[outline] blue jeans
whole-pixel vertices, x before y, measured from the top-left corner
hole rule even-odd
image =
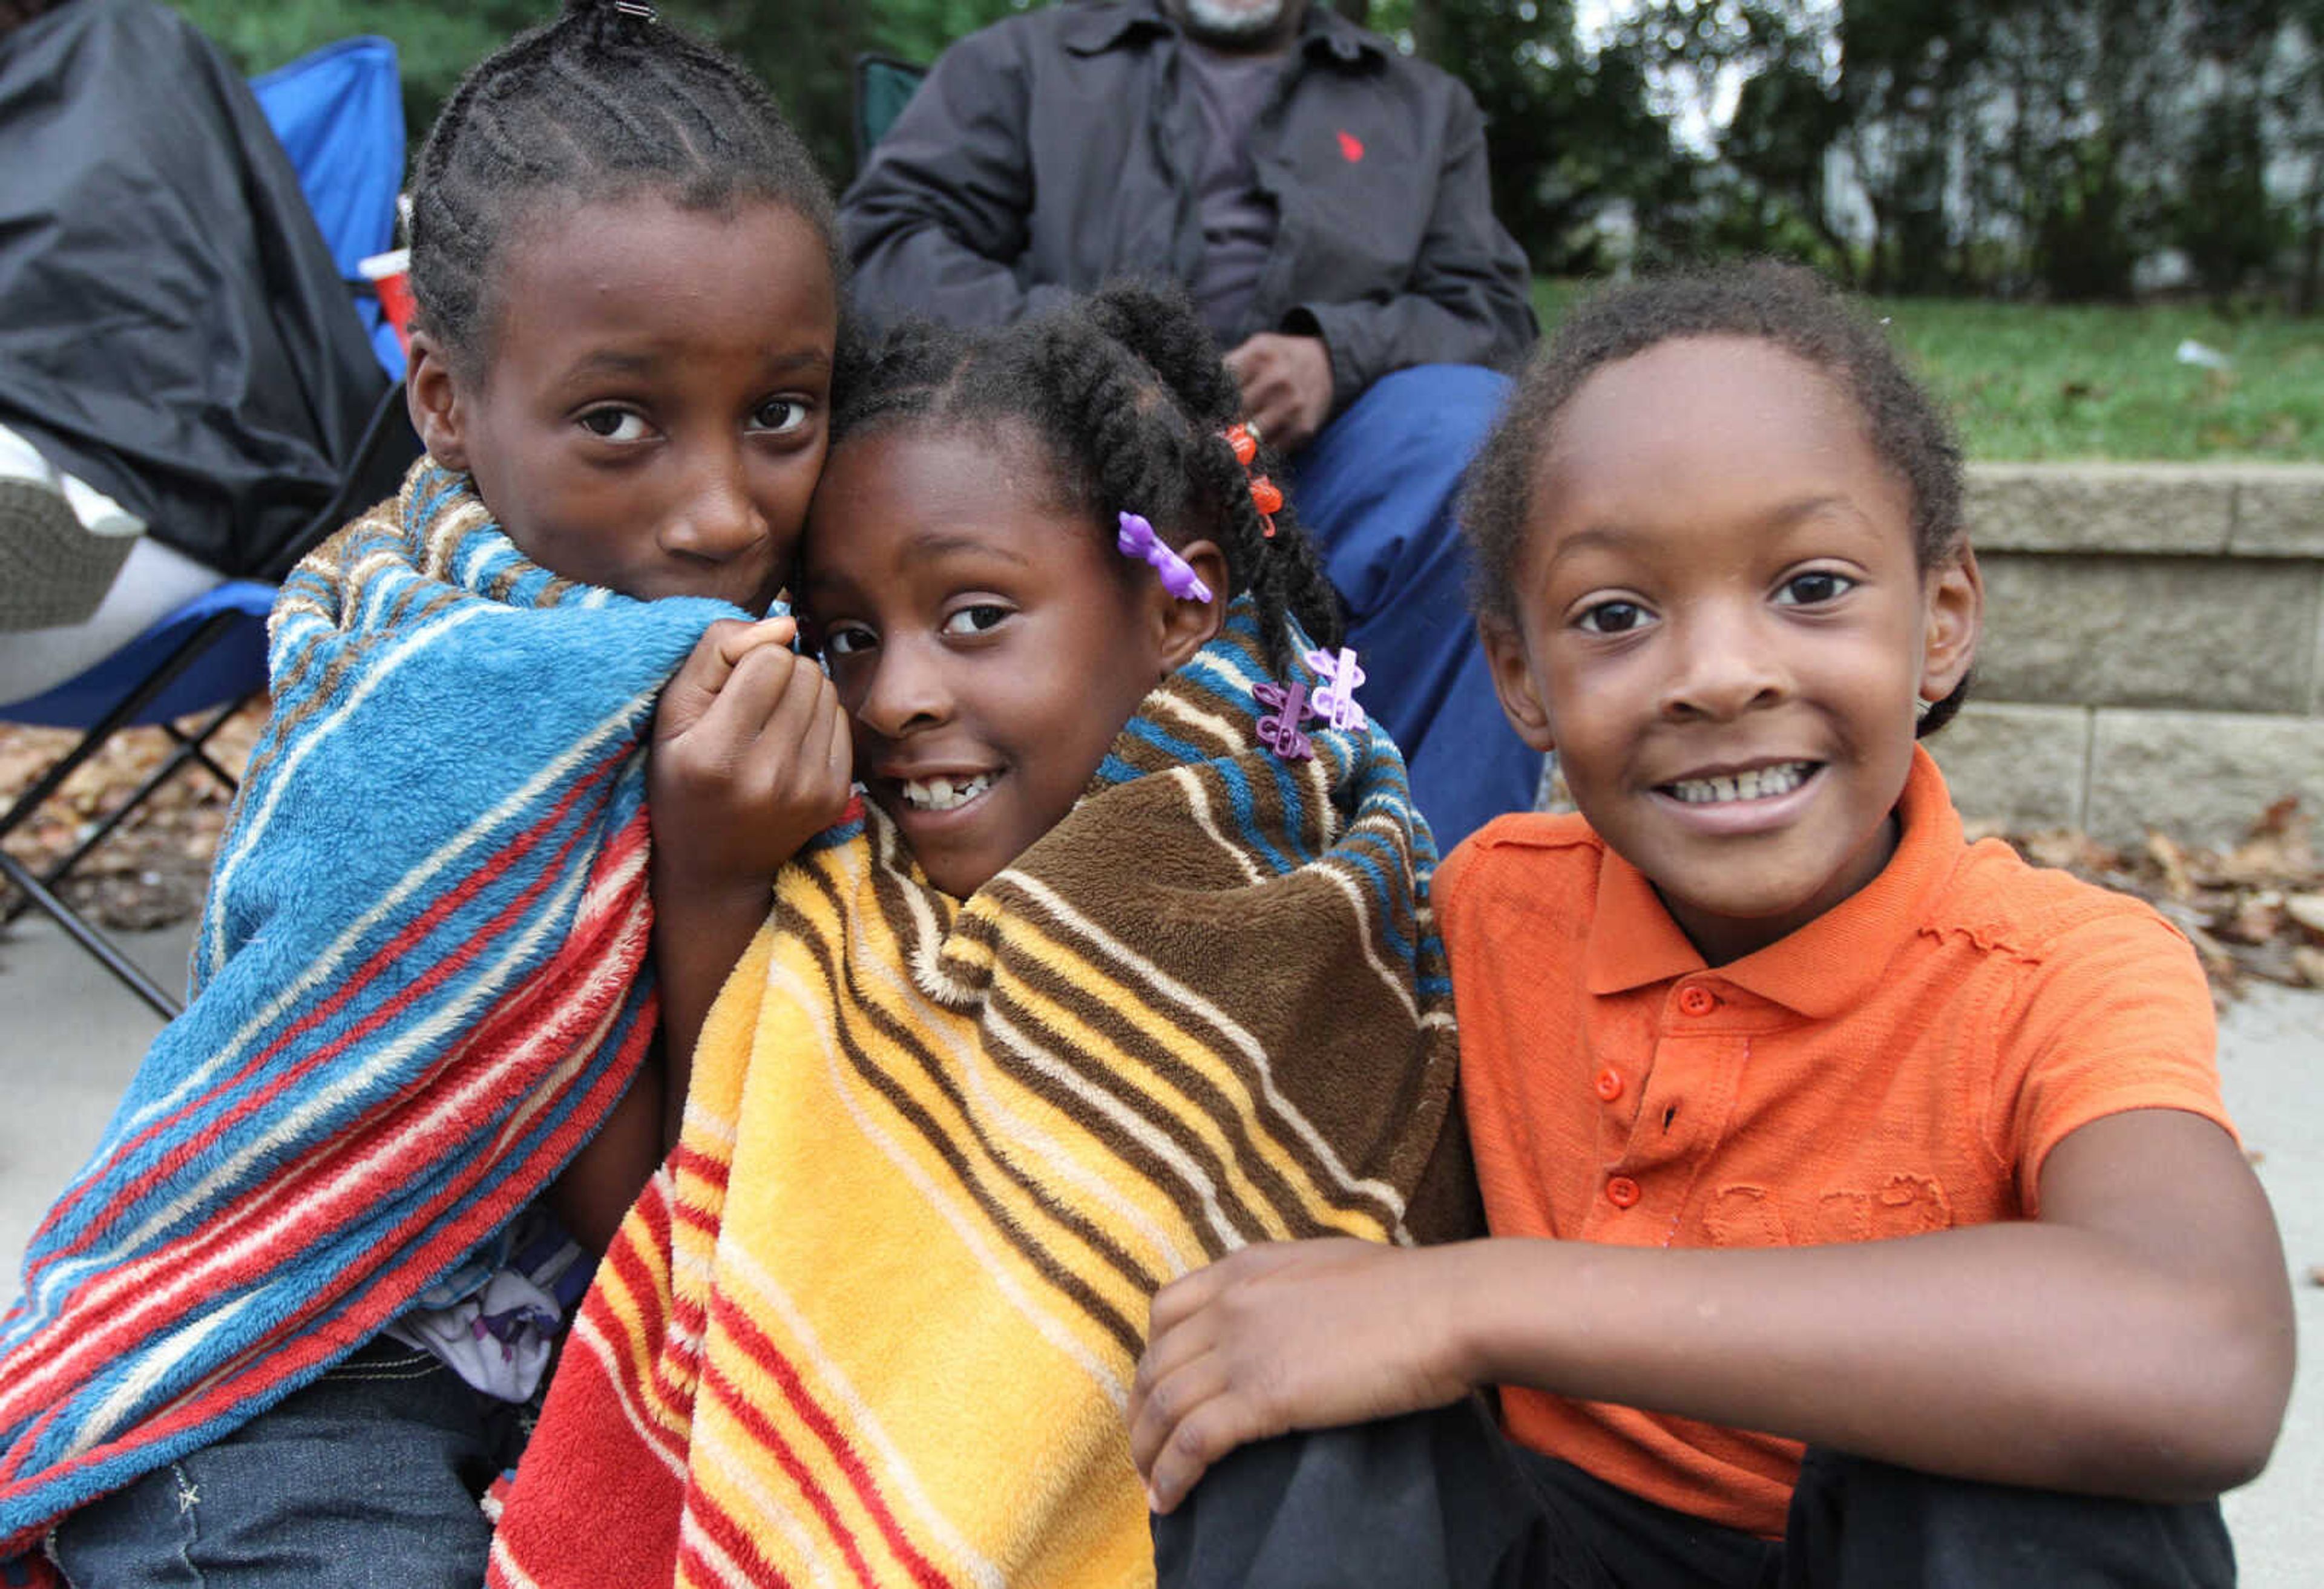
[[[1462,478],[1506,400],[1511,382],[1491,371],[1463,365],[1423,365],[1393,372],[1374,384],[1292,461],[1297,517],[1322,547],[1326,571],[1350,611],[1350,640],[1367,674],[1360,698],[1406,755],[1415,799],[1444,850],[1494,815],[1532,807],[1544,758],[1519,741],[1500,710],[1471,620],[1465,587],[1470,565],[1453,513]]]
[[[484,1580],[492,1529],[478,1504],[484,1488],[520,1452],[528,1410],[484,1396],[429,1355],[382,1337],[223,1438],[71,1514],[58,1526],[51,1548],[75,1589],[475,1589]]]

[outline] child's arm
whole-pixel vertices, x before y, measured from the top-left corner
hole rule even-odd
[[[1133,1454],[1158,1511],[1174,1507],[1206,1465],[1240,1444],[1290,1429],[1323,1427],[1439,1405],[1474,1385],[1502,1382],[1770,1432],[1926,1471],[1996,1482],[2155,1500],[2206,1499],[2255,1474],[2271,1451],[2289,1392],[2293,1354],[2292,1308],[2280,1242],[2264,1195],[2228,1134],[2193,1114],[2148,1108],[2102,1117],[2068,1134],[2043,1166],[2039,1219],[1843,1246],[1674,1251],[1508,1238],[1408,1251],[1344,1240],[1251,1248],[1167,1286],[1154,1301],[1152,1338],[1130,1402]]]
[[[663,1158],[662,1126],[662,1067],[658,1057],[650,1054],[632,1084],[616,1103],[596,1134],[576,1153],[549,1189],[549,1205],[565,1231],[590,1253],[601,1255],[608,1249],[624,1215]]]
[[[775,875],[809,837],[837,819],[846,802],[852,767],[847,727],[830,684],[813,662],[788,650],[797,625],[786,617],[752,625],[733,620],[713,624],[664,693],[656,717],[648,797],[654,838],[651,885],[656,908],[653,948],[661,987],[661,1042],[595,1137],[578,1152],[551,1188],[552,1207],[576,1240],[601,1254],[677,1134],[696,1040],[710,1006],[766,914]]]
[[[651,884],[656,909],[654,947],[662,1000],[664,1136],[676,1140],[696,1040],[722,985],[767,914],[776,876],[808,839],[840,818],[853,779],[849,727],[835,689],[814,660],[788,650],[797,625],[786,617],[751,625],[733,620],[714,624],[665,691],[657,711],[649,786],[654,842]]]

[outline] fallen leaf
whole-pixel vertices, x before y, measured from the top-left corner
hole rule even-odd
[[[2255,822],[2251,831],[2255,836],[2273,833],[2285,833],[2305,829],[2310,820],[2301,809],[2301,801],[2298,795],[2284,795],[2272,803]]]
[[[2164,886],[2175,898],[2185,899],[2194,892],[2193,882],[2189,872],[2184,848],[2161,831],[2148,831],[2144,847],[2146,855],[2160,869]]]
[[[2245,900],[2235,905],[2218,927],[2218,933],[2223,939],[2248,945],[2259,945],[2272,941],[2281,929],[2285,915],[2281,898],[2260,895]]]
[[[2324,988],[2324,951],[2303,945],[2292,949],[2290,961],[2302,982],[2310,987]]]
[[[2324,938],[2324,893],[2292,895],[2285,899],[2283,906],[2286,914],[2306,930],[2320,938]]]

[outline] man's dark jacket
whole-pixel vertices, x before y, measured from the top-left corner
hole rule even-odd
[[[970,326],[1001,324],[1123,275],[1192,281],[1204,243],[1194,188],[1202,124],[1190,93],[1180,93],[1182,35],[1155,0],[1066,5],[1006,20],[964,39],[945,52],[844,199],[841,220],[858,305],[876,319],[913,312]],[[1513,365],[1536,335],[1525,256],[1491,215],[1481,115],[1460,82],[1312,3],[1280,85],[1251,133],[1258,183],[1278,204],[1279,227],[1245,323],[1231,340],[1266,329],[1320,334],[1331,353],[1336,409],[1388,372],[1425,362]]]

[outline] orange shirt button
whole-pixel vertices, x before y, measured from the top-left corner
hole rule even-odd
[[[1609,1201],[1618,1208],[1627,1209],[1637,1203],[1641,1196],[1641,1189],[1636,1180],[1628,1177],[1617,1176],[1609,1179],[1606,1184],[1605,1194]]]
[[[1611,1067],[1601,1069],[1595,1079],[1595,1089],[1601,1099],[1610,1103],[1618,1099],[1624,1090],[1624,1080],[1619,1072]]]
[[[1690,985],[1680,991],[1678,1001],[1681,1011],[1691,1017],[1706,1015],[1718,1007],[1720,1002],[1716,995],[1709,989],[1699,985]]]

